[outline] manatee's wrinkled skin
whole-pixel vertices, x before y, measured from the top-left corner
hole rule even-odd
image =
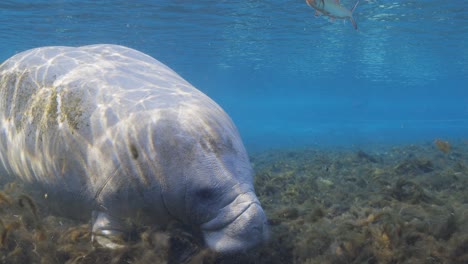
[[[250,248],[265,240],[267,235],[266,217],[254,192],[251,166],[237,130],[229,117],[218,105],[162,63],[138,51],[117,45],[93,45],[80,47],[43,47],[21,52],[0,65],[0,173],[22,181],[47,197],[47,203],[64,215],[77,218],[89,218],[95,213],[93,231],[111,232],[119,229],[119,220],[129,217],[150,225],[163,226],[174,220],[199,229],[207,245],[217,252],[234,252]]]

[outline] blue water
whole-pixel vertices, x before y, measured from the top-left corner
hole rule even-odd
[[[198,88],[218,102],[230,115],[238,127],[248,150],[309,145],[360,145],[364,144],[421,142],[440,138],[452,140],[468,138],[468,4],[464,1],[361,1],[354,14],[360,31],[355,31],[349,21],[330,21],[322,17],[315,17],[312,9],[303,0],[183,1],[178,0],[156,1],[70,1],[36,0],[32,1],[1,1],[0,6],[0,60],[4,60],[18,52],[35,47],[53,45],[66,45],[75,46],[99,43],[111,43],[125,45],[146,53],[165,63]],[[350,0],[342,0],[343,6],[350,7],[355,3]]]

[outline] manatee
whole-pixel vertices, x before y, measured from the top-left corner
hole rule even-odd
[[[159,61],[134,49],[116,45],[99,44],[79,47],[56,46],[35,48],[15,55],[0,65],[0,173],[14,180],[19,179],[45,201],[48,207],[62,215],[77,219],[92,219],[92,231],[97,242],[109,247],[116,247],[115,243],[104,238],[124,232],[124,219],[132,219],[142,224],[163,227],[175,222],[191,227],[209,249],[223,253],[236,252],[249,249],[265,241],[268,235],[267,219],[253,188],[253,174],[249,159],[238,132],[230,117],[212,100]]]

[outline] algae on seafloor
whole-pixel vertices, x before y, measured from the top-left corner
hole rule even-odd
[[[220,256],[201,247],[198,241],[180,229],[166,231],[137,226],[126,248],[114,251],[97,247],[90,242],[89,224],[49,215],[41,203],[35,201],[40,222],[35,219],[33,209],[24,198],[22,208],[18,201],[25,191],[19,183],[6,185],[0,195],[0,219],[3,224],[0,254],[9,263],[150,263],[220,263],[224,264],[243,263],[448,263],[468,263],[468,143],[453,143],[450,153],[443,154],[430,142],[426,144],[351,150],[310,149],[270,151],[256,154],[251,157],[255,173],[255,189],[268,217],[270,228],[270,240],[258,248],[228,256]],[[48,236],[41,236],[41,227],[44,232]]]
[[[272,238],[268,247],[264,248],[263,256],[268,256],[268,252],[281,251],[289,263],[425,263],[429,260],[433,263],[467,263],[468,253],[462,251],[467,248],[468,218],[468,172],[466,160],[468,153],[468,144],[461,142],[449,156],[441,156],[439,150],[434,148],[432,144],[410,145],[354,152],[348,150],[338,151],[320,151],[308,149],[299,150],[293,155],[288,151],[279,151],[259,154],[253,159],[257,173],[256,188],[268,215],[274,221],[271,227]],[[301,191],[308,190],[301,201],[281,199],[290,184],[299,185]],[[272,182],[282,177],[282,168],[274,165],[276,160],[281,160],[283,164],[288,164],[289,172],[293,174],[281,187],[277,185],[264,185],[265,182]],[[280,217],[285,208],[293,208],[300,213],[295,218]]]

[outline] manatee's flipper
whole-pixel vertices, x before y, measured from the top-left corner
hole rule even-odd
[[[93,243],[106,248],[115,249],[121,248],[125,246],[125,239],[126,229],[124,225],[121,220],[115,217],[109,215],[103,212],[93,211],[92,220],[93,218],[92,235],[92,239]]]

